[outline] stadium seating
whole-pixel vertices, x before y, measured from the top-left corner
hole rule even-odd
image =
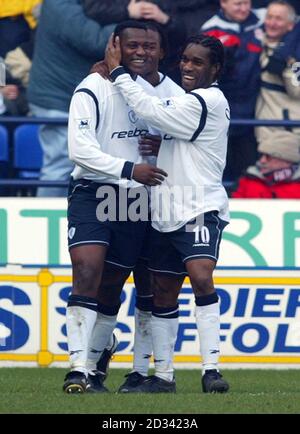
[[[9,157],[8,146],[8,134],[7,130],[4,126],[0,125],[0,178],[5,178],[7,175]]]
[[[39,172],[42,165],[42,155],[43,157],[41,146],[39,141],[38,132],[39,126],[34,124],[28,124],[24,125],[21,125],[16,128],[14,132],[14,167],[16,170],[16,174],[18,178],[27,179],[39,179]]]

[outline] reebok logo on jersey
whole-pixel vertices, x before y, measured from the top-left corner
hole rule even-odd
[[[144,134],[148,133],[148,130],[135,128],[134,130],[124,131],[119,131],[113,132],[111,138],[116,138],[121,139],[134,137],[138,137]]]
[[[123,139],[128,138],[137,137],[150,132],[146,129],[141,129],[135,128],[134,130],[124,131],[117,131],[112,133],[111,138]],[[161,138],[164,140],[173,140],[173,137],[167,134],[166,134]]]

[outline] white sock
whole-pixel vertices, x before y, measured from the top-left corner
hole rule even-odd
[[[107,347],[110,340],[117,321],[117,315],[105,315],[102,313],[98,312],[92,334],[89,341],[89,347],[87,365],[88,370],[91,371],[96,370],[96,365],[104,349]]]
[[[196,306],[195,311],[196,322],[200,341],[200,350],[202,359],[203,375],[206,370],[211,369],[218,369],[218,363],[220,352],[220,315],[219,302],[203,306]]]
[[[178,329],[178,307],[170,309],[168,313],[161,314],[155,311],[159,308],[154,308],[151,321],[152,333],[152,339],[154,359],[155,369],[155,374],[156,376],[168,381],[172,381],[174,377],[173,359],[175,343],[176,341]],[[174,318],[170,317],[175,311],[173,309],[177,310],[177,317]]]
[[[105,348],[109,350],[111,349],[115,341],[114,334],[115,333],[112,333],[107,344]]]
[[[67,307],[66,316],[68,347],[70,359],[71,370],[75,370],[87,374],[87,367],[88,345],[89,340],[92,334],[93,329],[97,316],[97,312],[88,308],[73,305]]]
[[[142,375],[147,376],[149,367],[150,359],[152,352],[152,342],[151,323],[152,311],[145,311],[141,310],[136,307],[135,310],[135,323],[134,346],[133,372],[137,372]]]

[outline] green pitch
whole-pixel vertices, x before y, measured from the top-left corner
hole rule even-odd
[[[104,394],[65,395],[62,391],[63,380],[66,370],[53,368],[0,368],[0,389],[1,393],[0,408],[0,413],[79,413],[112,414],[116,413],[127,414],[136,414],[141,413],[152,414],[167,413],[171,414],[230,413],[300,413],[300,370],[230,370],[224,371],[224,377],[229,381],[231,388],[229,394],[219,395],[210,395],[201,393],[199,370],[176,370],[177,394],[147,395],[136,394],[124,395],[114,393],[123,381],[123,377],[127,370],[111,369],[106,384],[112,393]]]

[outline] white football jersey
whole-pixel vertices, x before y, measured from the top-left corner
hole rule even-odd
[[[140,84],[146,92],[150,95],[156,96],[160,98],[165,98],[173,96],[177,96],[185,94],[185,91],[171,79],[167,76],[159,72],[160,79],[159,83],[155,86],[151,86],[148,82],[145,86],[145,81],[140,77],[137,78],[136,82]],[[159,130],[149,125],[149,123],[144,120],[140,119],[140,122],[143,122],[143,128],[148,129],[151,134],[159,135],[167,140],[171,139],[170,136]],[[143,162],[151,164],[156,165],[157,159],[158,158],[154,156],[148,157],[143,156]]]
[[[75,167],[72,173],[74,179],[86,178],[101,183],[108,183],[117,184],[125,188],[140,186],[136,181],[120,177],[126,160],[133,163],[141,163],[142,159],[138,151],[138,136],[148,131],[144,122],[140,124],[136,115],[126,102],[121,94],[110,81],[102,78],[97,72],[85,78],[76,89],[71,101],[69,115],[68,142],[70,158],[75,162]],[[140,84],[144,82],[144,86],[149,85],[140,78]]]
[[[169,140],[164,138],[161,145],[157,161],[157,166],[166,171],[168,176],[162,184],[151,189],[152,224],[155,229],[164,232],[175,231],[197,216],[209,211],[217,210],[221,219],[229,222],[228,198],[222,183],[222,176],[226,161],[227,140],[230,117],[228,102],[216,83],[206,89],[198,89],[181,96],[162,99],[155,96],[150,96],[126,74],[121,72],[115,81],[115,87],[121,91],[125,98],[136,114],[146,120],[152,126],[175,138]]]
[[[152,87],[154,91],[154,95],[160,98],[164,98],[173,96],[177,96],[185,94],[185,91],[171,79],[167,76],[162,74],[163,73],[159,73],[160,79],[159,83],[156,86],[152,86]],[[145,89],[148,94],[148,89],[149,88]],[[139,83],[138,79],[136,83]]]
[[[68,141],[70,158],[77,162],[71,176],[75,179],[85,178],[101,183],[108,183],[117,184],[123,187],[132,187],[140,185],[133,180],[122,179],[121,175],[125,162],[141,163],[145,161],[138,153],[138,137],[150,129],[145,121],[139,118],[126,102],[119,90],[115,88],[111,82],[102,78],[99,74],[94,73],[85,78],[76,89],[71,102],[69,116]],[[137,82],[149,93],[161,96],[167,96],[185,92],[169,78],[160,74],[161,81],[155,88],[138,75]],[[159,134],[157,130],[152,130],[152,134]],[[150,163],[155,164],[153,158]]]

